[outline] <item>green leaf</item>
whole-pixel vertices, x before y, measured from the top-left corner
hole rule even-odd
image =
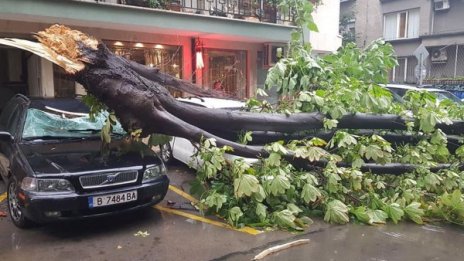
[[[317,32],[319,32],[317,25],[313,22],[308,22],[307,27],[310,31]]]
[[[319,147],[314,147],[308,147],[306,152],[305,155],[308,160],[311,161],[311,162],[320,160],[323,157],[327,156],[329,154],[325,150]]]
[[[367,146],[365,150],[365,155],[366,159],[373,159],[374,161],[378,161],[378,160],[383,158],[384,156],[384,154],[381,148],[377,145],[372,145],[372,144],[368,146]]]
[[[204,203],[209,207],[216,207],[216,212],[220,212],[218,211],[222,208],[223,202],[224,204],[227,200],[227,196],[222,194],[216,193],[214,193],[210,195],[204,200]]]
[[[267,162],[268,162],[270,166],[280,166],[281,155],[277,153],[273,152],[269,155]]]
[[[264,188],[260,185],[259,184],[258,192],[254,193],[253,194],[253,198],[258,202],[263,202],[266,198],[266,194]]]
[[[237,224],[239,220],[243,215],[243,213],[240,207],[236,206],[232,208],[229,211],[228,219],[231,224]]]
[[[368,215],[370,216],[372,224],[385,224],[386,222],[387,217],[388,219],[388,214],[386,213],[382,210],[376,209],[378,210],[368,210]]]
[[[395,203],[392,203],[388,205],[387,204],[384,210],[388,215],[389,218],[396,224],[401,220],[404,215],[404,211],[401,208],[399,204]]]
[[[348,212],[349,210],[347,206],[342,202],[338,200],[332,200],[327,204],[326,208],[326,212],[323,220],[329,223],[344,224],[348,222],[349,222]]]
[[[337,127],[338,123],[338,121],[334,119],[330,119],[324,118],[323,123],[324,128],[327,130],[329,130]]]
[[[287,209],[291,211],[292,213],[292,214],[296,215],[304,211],[299,208],[299,207],[292,203],[288,203],[290,204],[287,204]]]
[[[438,175],[435,173],[429,172],[424,178],[424,180],[426,187],[428,190],[437,189],[437,188],[440,184],[443,179]]]
[[[273,216],[275,220],[277,225],[284,228],[291,228],[296,229],[298,228],[294,222],[296,218],[290,210],[286,209],[281,211],[275,212],[274,211]]]
[[[265,220],[267,216],[267,208],[264,204],[260,203],[257,203],[255,214],[256,212],[256,214],[259,218],[261,222]]]
[[[205,188],[202,183],[202,182],[198,176],[190,183],[190,193],[193,195],[201,196],[204,192],[205,194]]]
[[[424,216],[424,211],[420,208],[421,204],[417,202],[413,202],[404,208],[404,212],[408,218],[418,224],[423,224],[422,216]]]
[[[320,193],[319,189],[308,183],[304,185],[302,190],[301,193],[301,198],[307,203],[313,202],[317,200],[317,198],[321,197],[321,193]]]
[[[354,215],[358,221],[368,224],[372,224],[372,220],[370,215],[368,214],[367,209],[365,206],[361,206],[359,207],[350,209],[350,213]]]
[[[464,159],[464,145],[461,146],[457,149],[455,153],[456,153],[456,154],[460,159]]]
[[[254,193],[260,192],[259,191],[259,182],[255,176],[249,174],[245,174],[234,180],[234,195],[238,198],[240,198],[244,196],[250,196]]]
[[[280,195],[285,194],[285,191],[290,188],[290,182],[288,178],[284,175],[280,174],[280,175],[275,176],[270,183],[269,190],[272,195],[276,196]]]
[[[440,203],[446,207],[448,208],[446,210],[451,212],[450,214],[456,215],[458,217],[464,221],[464,201],[462,197],[462,193],[458,190],[454,190],[453,193],[449,194],[445,192],[440,198]]]
[[[356,158],[352,163],[352,168],[358,169],[362,167],[361,166],[365,163],[363,159],[359,158]]]

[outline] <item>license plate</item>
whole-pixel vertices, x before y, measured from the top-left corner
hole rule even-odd
[[[137,200],[137,191],[135,190],[136,191],[131,191],[122,193],[110,194],[101,196],[97,196],[89,197],[88,200],[89,208],[92,208],[105,206],[119,204],[133,201]]]

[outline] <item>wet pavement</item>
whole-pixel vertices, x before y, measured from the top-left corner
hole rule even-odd
[[[0,218],[0,260],[220,260],[250,260],[257,254],[267,248],[299,239],[310,239],[309,244],[298,246],[267,257],[263,260],[453,260],[464,260],[464,228],[442,225],[436,226],[430,225],[420,226],[405,222],[399,225],[369,226],[354,224],[339,226],[329,225],[319,220],[303,233],[291,233],[283,231],[266,232],[255,236],[164,212],[150,207],[142,211],[99,219],[46,225],[27,230],[17,229],[8,218]],[[188,183],[193,177],[193,172],[182,166],[172,166],[169,173],[171,184],[188,191]],[[188,213],[198,214],[188,210],[189,206],[183,198],[170,191],[166,199],[160,204],[166,207],[166,200],[173,200]],[[147,237],[134,236],[138,231],[150,233]],[[0,210],[5,208],[5,201],[0,206]]]

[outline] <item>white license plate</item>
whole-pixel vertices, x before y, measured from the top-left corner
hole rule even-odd
[[[89,197],[88,200],[89,208],[92,208],[105,206],[124,203],[133,201],[137,200],[137,191],[135,190],[136,191],[123,192],[125,193],[110,194],[101,196],[97,196]]]

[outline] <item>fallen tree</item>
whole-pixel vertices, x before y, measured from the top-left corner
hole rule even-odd
[[[464,203],[460,192],[464,186],[461,160],[464,155],[464,148],[460,146],[460,136],[448,140],[448,135],[463,135],[463,107],[445,102],[439,104],[434,97],[426,93],[409,93],[404,104],[393,104],[391,94],[376,83],[385,81],[387,70],[394,65],[390,46],[377,41],[364,52],[350,46],[320,60],[311,57],[309,48],[303,45],[292,44],[291,56],[281,60],[269,73],[267,86],[276,86],[283,98],[277,108],[255,99],[248,100],[248,111],[232,111],[202,108],[179,102],[171,96],[166,87],[201,96],[221,97],[221,93],[202,89],[192,84],[165,74],[158,70],[134,63],[114,54],[102,43],[80,32],[57,24],[37,34],[38,43],[14,39],[1,39],[0,43],[29,50],[61,66],[86,88],[89,94],[105,105],[96,107],[111,110],[126,130],[144,136],[154,133],[182,137],[201,144],[198,154],[204,161],[193,189],[202,196],[202,205],[219,213],[235,225],[255,223],[262,226],[277,224],[282,227],[298,229],[309,221],[305,217],[323,211],[327,222],[346,223],[350,215],[365,223],[384,223],[388,218],[396,222],[405,217],[422,224],[425,216],[457,223],[464,223]],[[222,154],[226,151],[240,156],[261,158],[261,165],[252,167],[239,160],[231,163],[225,161]],[[310,3],[298,1],[305,6]]]

